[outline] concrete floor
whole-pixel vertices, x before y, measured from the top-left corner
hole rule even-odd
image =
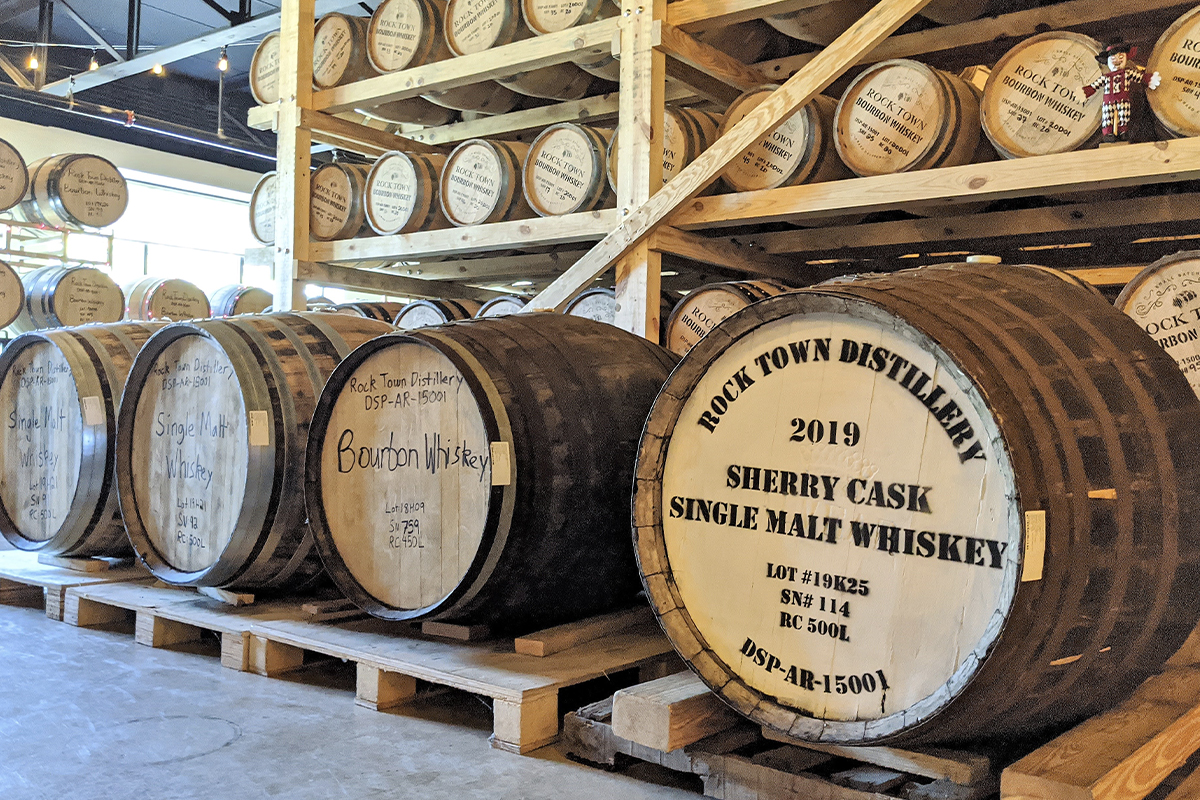
[[[375,712],[353,704],[353,665],[339,662],[307,668],[291,679],[271,679],[221,668],[216,644],[193,646],[194,652],[154,649],[134,643],[131,631],[81,629],[47,619],[41,610],[0,605],[0,798],[7,800],[169,800],[173,798],[255,799],[408,798],[418,793],[422,800],[616,798],[696,798],[692,785],[649,766],[618,775],[567,761],[555,745],[523,757],[489,748],[490,712],[479,697],[453,692],[423,696],[400,712]]]

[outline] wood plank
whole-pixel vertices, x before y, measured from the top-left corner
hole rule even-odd
[[[757,67],[747,65],[726,53],[698,40],[679,28],[659,21],[657,27],[659,45],[667,54],[669,59],[683,63],[736,89],[739,93],[768,84],[775,83],[776,79],[769,77]],[[673,74],[669,66],[666,73]]]
[[[1099,268],[1079,268],[1066,270],[1077,277],[1096,286],[1121,286],[1129,282],[1144,269],[1144,265],[1138,266]]]
[[[1193,180],[1200,176],[1200,139],[1179,139],[1166,142],[1153,142],[1099,150],[1078,151],[1047,156],[974,164],[915,173],[868,177],[765,191],[697,198],[673,215],[669,224],[684,229],[706,229],[729,225],[818,219],[852,212],[861,213],[900,209],[913,204],[952,204],[1075,191],[1089,191],[1151,183]]]
[[[198,587],[196,591],[200,594],[231,606],[237,607],[250,605],[255,602],[255,595],[248,593],[242,593],[211,587]]]
[[[477,283],[551,275],[559,273],[584,254],[586,250],[571,248],[558,248],[548,252],[441,260],[427,260],[413,266],[387,268],[392,272],[433,282],[458,280]]]
[[[254,106],[249,109],[247,113],[247,126],[259,130],[269,130],[273,131],[277,129],[279,114],[279,108],[277,104],[268,105]]]
[[[431,145],[327,114],[307,109],[301,109],[301,124],[310,130],[314,140],[372,157],[394,150],[418,153],[444,153],[446,148]]]
[[[536,657],[545,657],[602,637],[619,633],[631,627],[651,623],[654,619],[652,612],[647,606],[592,617],[578,622],[568,623],[518,637],[514,641],[515,652]]]
[[[936,779],[946,779],[961,785],[972,785],[986,781],[993,775],[993,765],[989,758],[980,754],[944,748],[924,748],[918,751],[884,746],[848,746],[806,742],[797,740],[769,729],[763,728],[764,738],[792,744],[829,755],[849,758],[877,766]]]
[[[468,625],[438,622],[434,622],[425,622],[421,624],[421,631],[424,635],[460,641],[481,641],[491,638],[491,629],[485,625]]]
[[[650,238],[649,245],[652,249],[701,263],[737,271],[756,276],[776,278],[784,281],[795,280],[798,276],[798,268],[793,260],[772,255],[759,246],[761,238],[739,239],[706,237],[664,225],[656,229]]]
[[[319,111],[339,111],[372,106],[425,93],[478,83],[482,81],[579,59],[597,59],[611,53],[611,41],[618,28],[618,18],[611,18],[553,33],[519,41],[484,51],[379,76],[313,94],[312,108]]]
[[[666,752],[691,744],[737,724],[742,718],[707,688],[690,670],[617,691],[614,696],[612,726],[616,735],[642,745]]]
[[[67,569],[75,572],[94,573],[106,572],[115,565],[107,560],[96,558],[75,558],[56,556],[44,554],[38,554],[37,559],[39,564]],[[123,565],[129,565],[132,561],[126,561]]]
[[[522,311],[562,310],[576,294],[645,239],[657,225],[715,181],[728,165],[765,134],[771,131],[825,88],[863,55],[872,49],[926,4],[929,0],[882,0],[877,6],[853,24],[818,56],[728,131],[713,145],[638,208],[631,211],[620,225],[571,268],[527,305]]]
[[[314,262],[305,264],[298,276],[303,281],[328,286],[335,286],[401,297],[449,297],[484,300],[499,296],[503,293],[463,285],[447,281],[435,281],[396,275],[392,273]]]
[[[1196,800],[1200,795],[1200,770],[1197,770],[1189,776],[1163,800]]]

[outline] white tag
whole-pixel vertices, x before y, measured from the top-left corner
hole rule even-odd
[[[491,468],[491,485],[496,486],[506,486],[511,484],[512,476],[511,449],[509,442],[490,442]]]
[[[249,444],[252,446],[268,446],[270,442],[268,413],[264,410],[254,410],[249,412]]]
[[[90,426],[94,426],[103,425],[106,421],[106,417],[103,404],[99,396],[87,396],[82,399],[82,413],[84,424]]]
[[[1025,543],[1021,582],[1037,581],[1042,579],[1046,544],[1046,512],[1042,510],[1025,512]]]

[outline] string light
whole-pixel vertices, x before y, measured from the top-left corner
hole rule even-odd
[[[161,63],[156,63],[152,66],[151,71],[155,76],[162,76],[164,73],[164,69]]]
[[[227,56],[226,47],[223,46],[220,53],[220,56],[217,63],[217,69],[223,73],[229,70],[229,61]]]
[[[99,69],[99,64],[97,59],[96,52],[93,50],[91,58],[88,65],[88,71],[95,71]]]
[[[27,66],[29,70],[37,70],[40,64],[39,60],[34,52],[31,51],[27,62]]]

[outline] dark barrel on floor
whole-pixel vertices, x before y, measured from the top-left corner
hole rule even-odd
[[[495,630],[535,629],[631,603],[638,589],[627,532],[633,458],[645,414],[676,359],[662,348],[609,325],[555,314],[519,314],[461,322],[381,337],[358,349],[335,371],[317,407],[309,437],[305,484],[310,517],[324,564],[345,594],[374,615],[396,620],[430,618],[490,625]]]
[[[134,322],[79,327],[23,334],[12,341],[0,356],[0,404],[5,422],[0,428],[0,467],[6,479],[0,482],[0,532],[16,548],[72,557],[123,556],[131,552],[119,512],[114,466],[117,410],[127,374],[140,347],[162,323]]]
[[[648,418],[639,453],[634,504],[635,541],[645,588],[666,633],[691,666],[723,699],[753,721],[804,740],[834,743],[930,743],[1030,734],[1096,713],[1128,694],[1178,649],[1200,619],[1200,426],[1200,403],[1173,361],[1131,320],[1096,295],[1043,270],[1011,265],[950,264],[787,293],[758,302],[726,320],[692,348],[669,379]]]
[[[301,588],[321,573],[303,510],[301,475],[307,429],[315,402],[334,367],[359,344],[392,329],[388,324],[352,315],[300,312],[174,323],[157,332],[145,345],[130,370],[117,425],[117,473],[122,515],[138,558],[160,579],[172,584],[262,590]]]

